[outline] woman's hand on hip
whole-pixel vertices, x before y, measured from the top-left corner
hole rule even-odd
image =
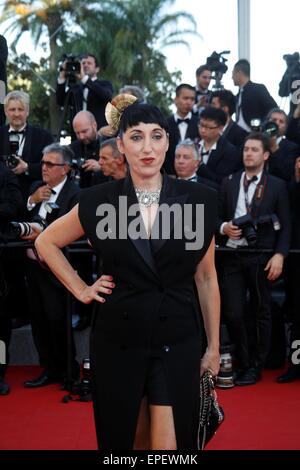
[[[113,277],[109,275],[103,275],[91,286],[86,286],[81,292],[79,296],[79,300],[84,303],[88,304],[95,300],[101,303],[105,303],[105,299],[102,294],[110,295],[115,285],[112,281],[113,281]]]

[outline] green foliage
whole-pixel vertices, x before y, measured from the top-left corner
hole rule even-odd
[[[167,70],[166,58],[162,52],[164,47],[179,44],[187,44],[188,34],[196,34],[196,26],[193,17],[185,12],[169,13],[174,0],[107,0],[86,2],[81,0],[62,0],[54,2],[50,0],[19,2],[10,0],[5,2],[2,19],[10,19],[9,28],[15,31],[17,42],[25,30],[29,30],[36,43],[48,41],[49,60],[42,60],[40,64],[30,62],[31,70],[16,62],[9,65],[9,88],[27,88],[31,95],[31,119],[49,127],[49,122],[54,120],[53,101],[50,114],[49,98],[45,93],[44,85],[34,74],[32,70],[48,83],[55,88],[57,63],[63,52],[77,54],[88,52],[96,55],[101,65],[101,76],[112,81],[116,95],[120,87],[132,84],[140,86],[144,91],[146,98],[168,114],[176,86],[180,83],[181,75],[179,71],[171,73]],[[51,129],[55,128],[57,123],[51,122]]]
[[[38,63],[33,62],[25,53],[20,56],[15,56],[14,60],[8,63],[8,91],[17,90],[23,90],[30,94],[30,122],[45,128],[50,128],[49,101],[49,97],[52,92],[49,84],[55,80],[53,73],[49,69],[49,61],[43,59]]]

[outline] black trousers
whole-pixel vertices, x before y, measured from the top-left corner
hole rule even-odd
[[[223,270],[221,284],[222,300],[222,304],[224,319],[228,329],[231,340],[234,342],[238,366],[242,368],[247,368],[251,366],[263,369],[270,346],[271,330],[271,293],[270,284],[267,278],[268,273],[264,269],[268,259],[265,255],[261,256],[250,253],[243,252],[242,248],[236,251],[224,254],[223,259]],[[248,312],[246,311],[247,295],[249,295],[249,307]]]
[[[75,348],[73,338],[69,346],[67,342],[67,321],[72,321],[67,316],[67,291],[54,277],[52,273],[40,266],[38,262],[28,259],[28,273],[27,277],[29,292],[31,321],[33,338],[39,355],[41,365],[48,371],[49,375],[61,378],[65,377],[67,369],[68,348],[70,348],[71,356],[71,366],[74,376],[78,371],[78,365],[75,360]]]
[[[9,348],[12,326],[12,318],[17,317],[28,318],[29,316],[28,295],[25,277],[26,267],[26,263],[25,250],[16,248],[12,249],[8,248],[0,252],[1,261],[0,270],[0,338],[6,345],[6,365],[0,365],[0,376],[4,377],[9,361]]]

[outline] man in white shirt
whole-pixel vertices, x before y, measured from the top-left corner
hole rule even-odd
[[[282,272],[284,259],[288,253],[290,240],[290,215],[288,197],[285,182],[269,174],[264,170],[264,166],[269,157],[269,139],[261,133],[253,133],[246,137],[244,148],[244,171],[233,174],[224,180],[220,192],[218,232],[222,235],[220,243],[231,248],[235,248],[235,252],[226,252],[222,254],[222,292],[223,314],[231,339],[235,345],[235,356],[238,369],[235,384],[240,385],[254,384],[259,380],[269,351],[271,326],[271,309],[270,304],[271,282],[276,280]],[[246,324],[244,309],[248,292],[249,291],[251,307],[251,313]],[[270,252],[260,252],[261,249],[273,250]]]
[[[200,157],[197,149],[194,143],[191,139],[185,139],[177,145],[175,153],[175,169],[178,179],[182,179],[194,182],[198,182],[198,178],[196,172],[200,162]]]
[[[43,368],[43,372],[39,377],[25,382],[25,386],[32,388],[44,386],[54,382],[62,382],[66,378],[68,353],[66,320],[67,306],[67,297],[65,289],[53,276],[47,268],[41,265],[34,252],[28,251],[28,271],[27,276],[33,338],[39,355],[40,363]],[[78,202],[79,188],[67,176],[70,167],[69,163],[73,153],[68,147],[52,144],[45,148],[42,159],[42,169],[43,181],[28,199],[27,208],[34,216],[38,216],[49,224],[66,213]],[[72,375],[76,378],[78,371],[78,365],[75,360],[75,350],[73,342],[70,346]],[[26,239],[34,240],[42,229],[38,225],[32,223],[32,232]]]
[[[76,113],[82,110],[88,110],[94,115],[97,122],[97,128],[107,125],[105,117],[105,105],[112,99],[113,89],[111,82],[107,80],[98,79],[97,75],[99,74],[100,68],[96,57],[92,54],[88,53],[83,56],[80,61],[81,65],[79,73],[74,73],[75,80],[76,78],[78,83],[72,84],[67,80],[66,67],[67,59],[64,63],[59,75],[57,83],[56,94],[57,104],[62,107],[68,105],[72,108],[71,119],[73,119]],[[66,96],[70,89],[70,100],[66,104]]]

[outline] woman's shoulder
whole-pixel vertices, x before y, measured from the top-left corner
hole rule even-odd
[[[210,201],[212,202],[217,200],[218,194],[216,190],[205,185],[201,183],[188,181],[180,179],[173,179],[172,182],[174,188],[178,193],[183,194],[188,193],[190,198],[201,201]]]
[[[107,199],[107,194],[112,194],[119,190],[124,180],[115,180],[107,182],[98,184],[91,187],[87,188],[81,190],[80,195],[79,204],[86,203],[93,201],[99,202],[103,199]]]

